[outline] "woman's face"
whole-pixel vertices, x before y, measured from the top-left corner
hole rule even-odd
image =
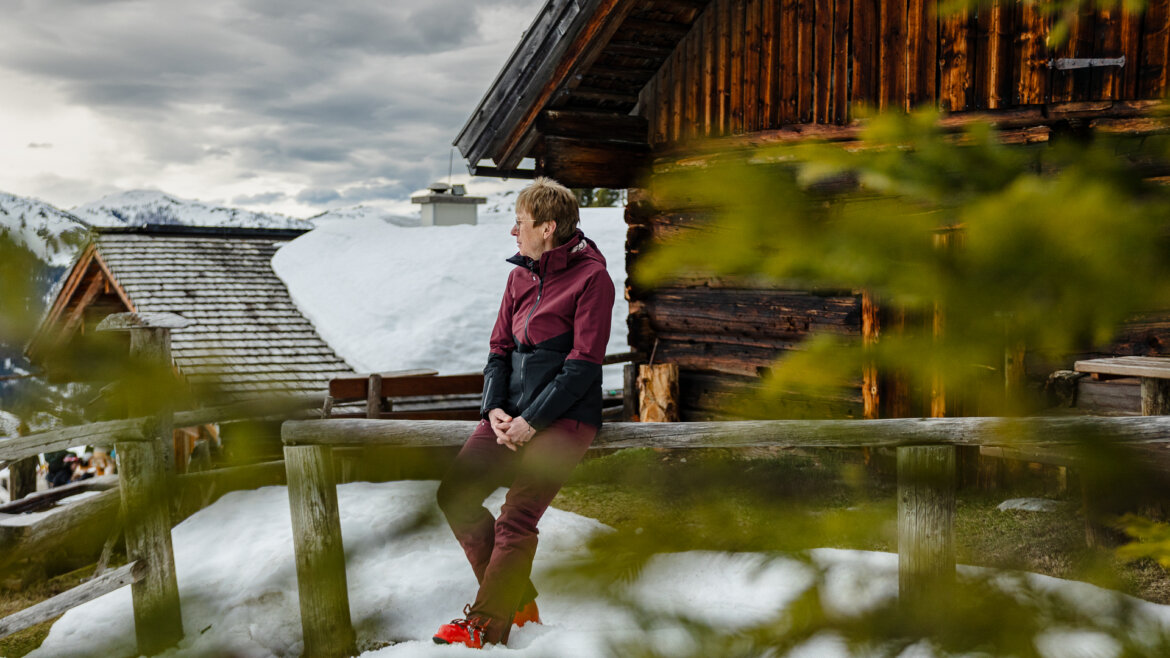
[[[555,222],[548,222],[537,227],[529,212],[522,210],[517,210],[517,219],[511,231],[516,240],[518,250],[522,255],[537,261],[548,247],[552,234],[555,229]]]

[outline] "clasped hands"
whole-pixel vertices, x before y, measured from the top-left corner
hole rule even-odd
[[[499,408],[489,411],[488,419],[497,439],[497,443],[505,446],[515,452],[534,437],[536,432],[523,417],[512,417]]]

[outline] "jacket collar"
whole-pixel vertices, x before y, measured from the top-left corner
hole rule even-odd
[[[565,269],[577,253],[582,251],[590,246],[589,242],[579,228],[574,235],[564,244],[543,253],[538,261],[527,257],[519,253],[507,259],[509,263],[526,268],[542,277],[550,273]]]

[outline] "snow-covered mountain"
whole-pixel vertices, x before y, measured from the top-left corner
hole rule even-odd
[[[0,235],[6,235],[17,244],[23,246],[51,267],[66,267],[70,265],[78,250],[85,242],[89,228],[75,216],[41,201],[0,192]]]
[[[98,200],[73,208],[72,212],[91,225],[105,227],[140,226],[151,224],[220,227],[279,228],[311,229],[313,225],[308,221],[274,213],[260,213],[241,209],[215,206],[195,200],[185,200],[157,191],[134,190],[107,195]]]

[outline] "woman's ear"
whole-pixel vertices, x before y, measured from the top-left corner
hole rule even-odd
[[[542,225],[545,229],[543,233],[543,237],[546,238],[550,237],[555,234],[556,229],[557,225],[556,221],[549,221]]]

